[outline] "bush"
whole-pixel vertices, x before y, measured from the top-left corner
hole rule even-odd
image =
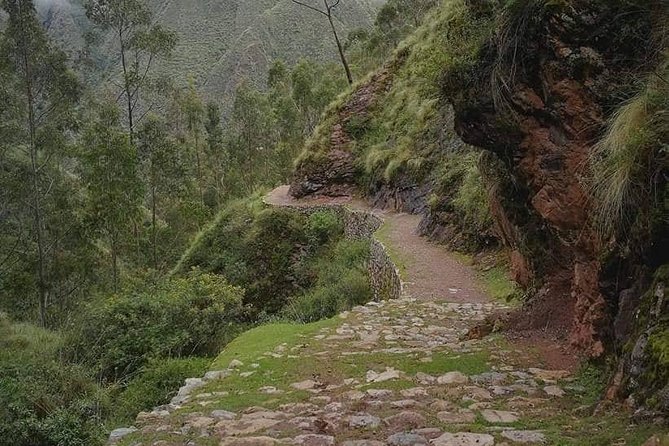
[[[243,319],[242,290],[229,284],[222,277],[194,270],[185,277],[176,277],[146,289],[130,290],[90,305],[75,323],[67,341],[66,349],[70,357],[92,368],[104,380],[119,380],[128,377],[154,358],[175,358],[196,355],[206,356],[216,354],[222,345],[238,333]]]
[[[325,318],[331,317],[356,305],[364,304],[372,299],[373,293],[371,288],[369,275],[366,266],[369,260],[369,243],[365,241],[356,241],[342,240],[333,248],[329,254],[318,259],[315,263],[314,268],[317,281],[312,289],[294,298],[286,308],[284,314],[291,319],[306,323],[315,321]]]
[[[341,237],[344,231],[343,225],[336,215],[331,212],[325,211],[319,211],[309,216],[307,224],[307,236],[313,245],[322,245],[328,243]]]
[[[116,402],[115,416],[120,420],[132,420],[138,412],[149,410],[159,405],[167,403],[176,393],[186,378],[202,376],[211,364],[211,360],[207,358],[186,358],[182,359],[154,359],[141,369],[136,378],[131,381],[127,387],[119,396]]]
[[[82,367],[63,362],[59,354],[63,339],[59,334],[27,324],[14,324],[0,317],[0,421],[0,443],[11,440],[12,446],[86,446],[103,443],[105,433],[101,421],[108,411],[110,404],[106,392],[97,385],[93,377]]]

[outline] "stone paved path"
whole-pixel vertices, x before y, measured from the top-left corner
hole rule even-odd
[[[542,423],[554,414],[569,387],[569,372],[543,369],[531,352],[519,350],[497,335],[480,340],[462,340],[469,327],[503,305],[487,301],[477,288],[471,273],[439,249],[413,234],[416,220],[409,216],[385,214],[390,226],[385,243],[404,254],[406,286],[404,298],[357,307],[333,320],[305,326],[286,339],[269,330],[227,347],[232,352],[246,342],[264,342],[263,350],[243,355],[224,352],[215,365],[219,367],[202,378],[190,379],[171,403],[138,416],[135,428],[113,432],[111,443],[136,446],[205,445],[238,446],[293,445],[316,446],[402,446],[419,445],[450,446],[480,446],[528,444],[551,444]]]

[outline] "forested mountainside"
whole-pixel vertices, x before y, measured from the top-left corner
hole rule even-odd
[[[290,192],[295,196],[342,194],[356,188],[380,205],[424,214],[422,229],[428,234],[460,248],[478,249],[498,245],[508,250],[514,279],[526,289],[526,304],[506,321],[509,327],[531,330],[549,328],[561,333],[586,356],[615,360],[608,397],[623,398],[642,417],[669,409],[666,280],[669,245],[669,209],[667,205],[668,155],[667,4],[653,1],[496,2],[452,0],[442,2],[419,31],[399,46],[391,60],[331,106],[298,161]]]
[[[669,265],[669,143],[668,4],[663,0],[471,0],[305,1],[312,7],[332,7],[354,83],[348,84],[327,17],[292,1],[0,0],[0,446],[162,445],[341,444],[356,446],[427,444],[438,446],[523,444],[653,446],[665,441],[669,412],[669,311],[666,297]],[[378,297],[395,297],[393,302],[369,302]]]
[[[147,2],[154,13],[155,21],[176,33],[178,41],[170,59],[159,63],[157,72],[173,80],[182,87],[192,78],[199,90],[209,98],[221,101],[225,109],[240,82],[245,79],[264,89],[267,83],[266,74],[274,60],[281,59],[293,66],[301,58],[319,62],[336,61],[338,57],[330,34],[323,31],[323,17],[288,0],[260,0],[251,2],[238,0],[215,0],[184,2],[153,0]],[[92,60],[87,61],[86,74],[91,75],[96,83],[104,82],[119,69],[119,60],[115,55],[116,41],[105,33],[95,29],[87,18],[82,0],[45,0],[36,2],[41,19],[50,34],[71,57],[82,58],[81,51]],[[371,27],[382,0],[350,0],[335,12],[335,23],[343,38],[352,30]],[[96,73],[90,73],[91,63]]]

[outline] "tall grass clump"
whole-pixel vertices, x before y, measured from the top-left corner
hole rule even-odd
[[[669,144],[669,63],[665,62],[661,69],[650,78],[645,89],[631,100],[619,108],[612,116],[601,140],[595,145],[590,157],[590,164],[592,171],[591,188],[596,214],[596,224],[602,235],[606,236],[627,228],[634,223],[640,209],[652,208],[660,197],[657,187],[668,166]]]

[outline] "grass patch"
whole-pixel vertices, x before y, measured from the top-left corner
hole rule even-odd
[[[407,279],[407,265],[409,262],[407,255],[402,251],[396,248],[392,242],[390,234],[392,229],[391,225],[385,221],[378,230],[374,233],[374,237],[383,244],[390,258],[400,273],[400,277],[403,281]]]
[[[479,274],[480,279],[488,295],[496,300],[507,302],[515,300],[518,294],[518,285],[510,279],[508,269],[504,266],[495,266],[485,271],[481,271]]]

